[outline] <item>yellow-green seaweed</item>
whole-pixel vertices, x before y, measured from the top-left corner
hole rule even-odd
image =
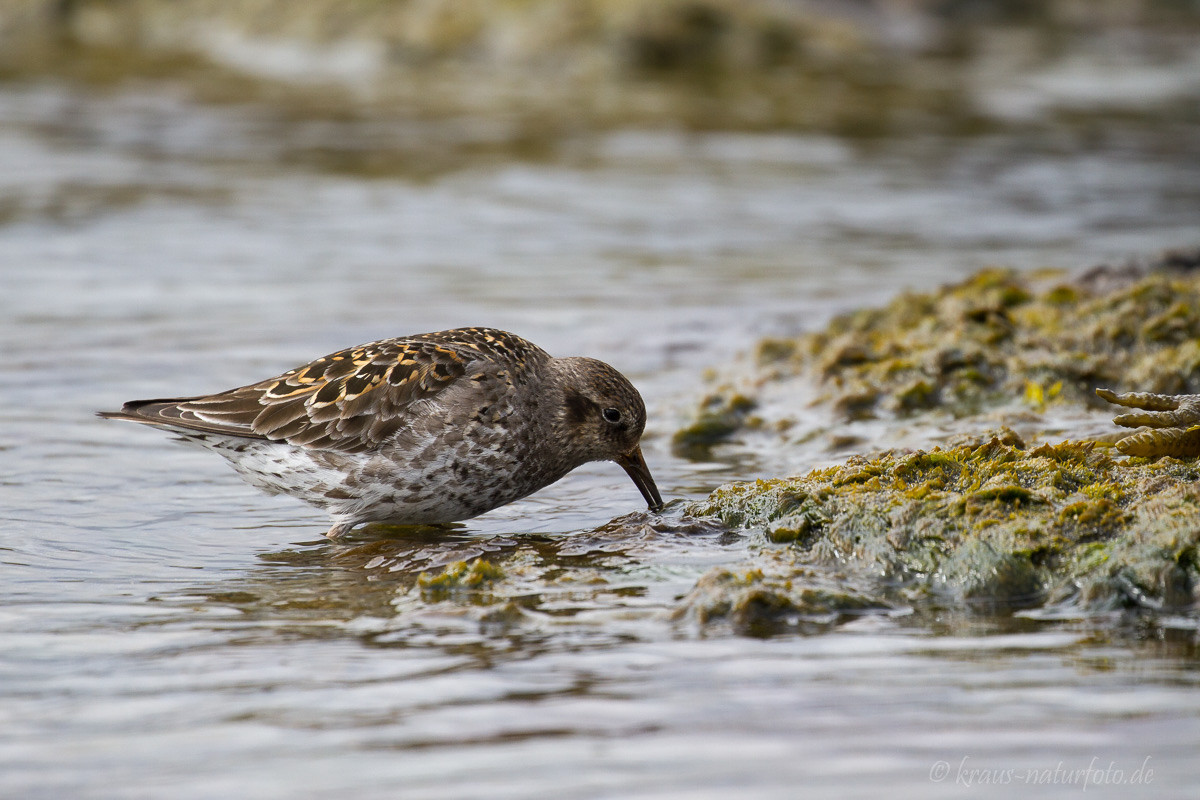
[[[1132,606],[1165,609],[1192,606],[1198,581],[1196,552],[1200,537],[1200,466],[1190,460],[1126,458],[1091,443],[1067,442],[1030,447],[1011,431],[1005,430],[950,448],[851,457],[844,465],[817,470],[803,476],[726,485],[687,510],[693,515],[718,519],[725,525],[762,531],[762,543],[751,563],[774,566],[776,578],[764,582],[750,569],[739,584],[726,579],[706,583],[704,606],[707,615],[735,613],[735,600],[754,588],[779,592],[777,582],[794,570],[845,570],[872,578],[875,589],[863,596],[883,605],[930,599],[942,604],[995,610],[1070,603],[1087,610],[1110,610]]]
[[[434,575],[424,572],[420,573],[417,579],[417,586],[422,599],[428,602],[437,602],[465,596],[486,595],[494,584],[505,577],[504,570],[481,558],[477,558],[472,561],[458,561],[448,565],[438,574]]]
[[[883,307],[856,310],[834,318],[824,329],[791,339],[772,338],[759,343],[751,363],[749,380],[717,382],[691,421],[675,435],[676,452],[684,456],[752,430],[786,430],[788,410],[776,402],[776,426],[736,411],[761,405],[758,393],[793,384],[808,391],[778,392],[773,396],[816,398],[834,420],[849,421],[879,417],[905,418],[934,411],[960,418],[1003,406],[1023,406],[1039,412],[1052,405],[1073,404],[1099,409],[1103,404],[1094,392],[1099,388],[1165,393],[1200,392],[1200,272],[1186,267],[1200,260],[1198,253],[1168,253],[1149,270],[1111,274],[1102,270],[1065,284],[1062,274],[1025,274],[997,269],[981,271],[964,281],[929,292],[903,294]]]

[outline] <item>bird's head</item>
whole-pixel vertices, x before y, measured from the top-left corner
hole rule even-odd
[[[601,361],[581,357],[555,359],[555,365],[563,376],[561,405],[557,411],[555,434],[562,437],[562,444],[568,442],[581,463],[604,460],[615,461],[625,469],[652,510],[658,510],[664,504],[640,450],[640,440],[646,424],[646,407],[636,388],[618,371]]]

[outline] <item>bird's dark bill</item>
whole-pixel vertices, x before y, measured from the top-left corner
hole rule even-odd
[[[635,447],[632,451],[624,455],[617,461],[624,469],[631,478],[645,499],[650,510],[659,511],[663,506],[663,502],[639,447]]]

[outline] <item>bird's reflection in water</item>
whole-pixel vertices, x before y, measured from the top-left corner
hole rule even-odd
[[[634,606],[649,614],[665,611],[664,605],[691,585],[708,560],[731,547],[742,548],[711,521],[691,519],[676,509],[660,516],[636,511],[587,532],[564,535],[521,533],[482,535],[461,524],[442,526],[367,526],[342,542],[314,541],[259,555],[262,565],[214,586],[194,587],[186,592],[188,599],[202,598],[214,607],[236,610],[240,622],[255,622],[297,635],[344,635],[350,622],[354,631],[371,632],[370,619],[393,629],[409,620],[456,616],[484,622],[512,623],[546,616],[560,619],[605,612],[628,613]],[[479,560],[486,563],[487,573],[463,567]]]

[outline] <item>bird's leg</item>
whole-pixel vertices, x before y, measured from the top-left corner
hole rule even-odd
[[[1117,449],[1129,455],[1148,457],[1168,456],[1183,457],[1200,455],[1200,395],[1165,395],[1135,392],[1118,394],[1106,389],[1096,389],[1097,395],[1114,404],[1139,410],[1138,412],[1118,415],[1114,419],[1115,424],[1125,427],[1138,427],[1136,431],[1114,442]]]
[[[326,533],[325,536],[331,540],[335,541],[342,538],[352,530],[355,525],[353,522],[339,522],[332,525]]]

